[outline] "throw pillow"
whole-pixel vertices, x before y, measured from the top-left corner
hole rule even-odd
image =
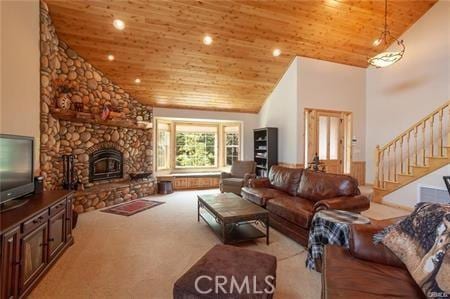
[[[450,204],[419,203],[410,215],[398,223],[390,226],[374,236],[374,242],[381,242],[393,252],[406,266],[412,277],[421,288],[425,295],[430,298],[450,298],[450,254],[447,253],[450,251]]]

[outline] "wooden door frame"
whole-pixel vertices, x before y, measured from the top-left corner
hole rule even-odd
[[[352,125],[352,112],[346,111],[322,109],[310,108],[304,108],[304,162],[305,168],[312,159],[314,153],[318,152],[318,133],[319,135],[318,126],[319,116],[326,116],[339,117],[341,121],[340,131],[339,133],[342,138],[342,146],[338,146],[338,156],[341,161],[341,173],[350,173],[352,160],[352,148],[351,143],[353,126]],[[315,121],[310,122],[311,118]]]

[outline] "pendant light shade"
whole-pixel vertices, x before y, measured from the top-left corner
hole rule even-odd
[[[397,49],[393,51],[384,51],[368,59],[369,64],[378,68],[386,67],[391,65],[395,63],[400,60],[403,56],[405,51],[405,46],[403,40],[399,40],[393,37],[390,33],[388,29],[387,20],[387,0],[385,0],[385,20],[384,29],[379,38],[373,42],[374,47],[378,47],[382,44],[386,49],[390,45],[396,45]]]

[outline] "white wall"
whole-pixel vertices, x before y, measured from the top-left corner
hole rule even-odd
[[[364,160],[365,154],[365,69],[303,57],[296,57],[291,64],[271,94],[267,99],[259,113],[260,121],[260,127],[270,126],[279,128],[279,161],[291,164],[304,164],[304,108],[310,108],[349,111],[353,113],[353,119],[354,135],[359,139],[354,149],[353,160]]]
[[[299,143],[298,138],[299,121],[298,116],[298,58],[294,58],[287,70],[263,105],[259,113],[259,127],[278,127],[278,162],[283,163],[296,164],[298,160]]]
[[[366,108],[367,112],[366,145],[367,169],[366,174],[368,183],[373,181],[374,171],[374,153],[376,145],[384,145],[426,115],[442,104],[450,98],[450,79],[449,75],[450,63],[450,1],[439,1],[420,19],[400,37],[405,41],[406,51],[402,60],[392,66],[381,69],[368,68],[367,73]]]
[[[181,109],[161,108],[155,107],[153,109],[153,117],[187,118],[211,120],[219,120],[240,121],[243,125],[243,160],[253,160],[253,129],[258,127],[258,114],[225,112]]]
[[[383,201],[405,206],[412,207],[418,202],[418,188],[422,185],[429,186],[446,189],[446,186],[443,180],[443,176],[450,176],[450,165],[447,165],[419,179],[414,182],[403,187],[389,194],[383,198]]]
[[[310,108],[334,110],[352,112],[353,122],[353,131],[352,135],[356,137],[357,141],[352,150],[353,154],[352,160],[357,161],[365,161],[365,122],[366,118],[365,99],[365,90],[366,86],[365,69],[346,65],[303,57],[299,57],[298,67],[299,69],[298,86],[299,90],[299,108],[298,112],[299,120],[299,159],[300,163],[304,163],[304,108]]]
[[[39,71],[40,65],[39,34],[39,1],[0,1],[1,11],[1,65],[0,132],[6,134],[26,135],[35,137],[35,164],[36,174],[39,167],[39,143],[40,131],[39,127],[40,109],[40,75]]]

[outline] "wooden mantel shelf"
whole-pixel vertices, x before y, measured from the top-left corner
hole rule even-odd
[[[134,129],[152,129],[152,122],[146,121],[134,121],[127,119],[112,119],[102,120],[99,115],[85,112],[69,111],[61,111],[57,109],[51,109],[51,115],[57,119],[62,120],[74,122],[95,124],[109,126],[113,126]]]

